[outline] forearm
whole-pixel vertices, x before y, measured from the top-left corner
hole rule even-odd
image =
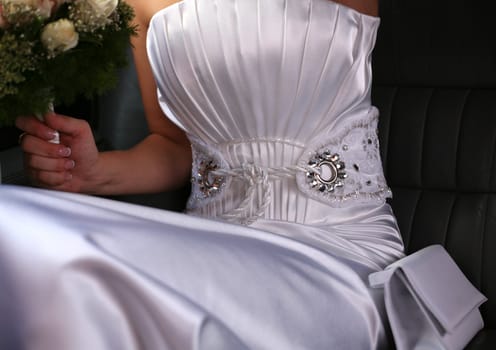
[[[157,90],[146,52],[146,34],[149,20],[154,13],[173,2],[175,0],[152,0],[144,2],[137,0],[128,1],[135,8],[136,14],[135,23],[138,27],[138,35],[132,38],[134,61],[138,76],[142,99],[149,128],[151,134],[130,150],[105,152],[100,154],[93,177],[89,179],[87,188],[83,188],[83,192],[105,195],[157,192],[177,188],[185,184],[189,180],[191,169],[191,149],[184,132],[168,120],[163,113],[158,103],[157,96]]]
[[[180,187],[189,180],[191,168],[191,148],[184,132],[166,118],[157,100],[157,90],[146,52],[146,35],[149,21],[152,15],[160,9],[172,3],[176,0],[154,0],[146,1],[130,0],[129,3],[135,8],[136,14],[135,23],[138,27],[138,35],[132,39],[135,66],[137,71],[143,104],[148,125],[151,134],[132,149],[124,151],[116,151],[100,153],[95,169],[81,188],[81,192],[105,195],[157,192]]]
[[[131,149],[124,151],[112,151],[100,153],[98,162],[91,174],[82,185],[81,192],[102,195],[126,194],[159,192],[180,187],[187,183],[190,177],[191,167],[191,151],[189,145],[175,143],[168,139],[156,134],[151,134],[140,143]]]
[[[337,0],[337,2],[352,8],[358,11],[368,15],[374,16],[378,16],[378,10],[379,4],[378,0]]]

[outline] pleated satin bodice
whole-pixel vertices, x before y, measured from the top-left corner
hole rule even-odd
[[[170,118],[187,132],[193,144],[193,192],[189,205],[189,209],[208,216],[263,218],[300,222],[320,221],[329,214],[329,207],[346,207],[358,202],[383,201],[389,192],[382,174],[376,131],[378,111],[370,104],[371,69],[370,61],[379,19],[328,0],[184,0],[167,8],[153,16],[148,33],[148,52],[157,83],[160,103]],[[319,182],[320,178],[308,168],[316,158],[329,166],[335,181]]]

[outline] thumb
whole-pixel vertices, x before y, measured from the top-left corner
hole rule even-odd
[[[87,126],[87,122],[82,120],[67,116],[50,112],[44,116],[46,125],[53,129],[69,136],[76,137],[82,133],[86,132]]]

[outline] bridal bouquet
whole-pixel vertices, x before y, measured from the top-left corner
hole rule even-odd
[[[127,64],[126,52],[131,36],[136,34],[136,28],[131,24],[134,14],[133,9],[122,0],[0,0],[0,125],[12,125],[16,116],[32,114],[42,115],[48,111],[53,104],[69,104],[80,95],[90,98],[107,90],[115,84],[117,69]]]

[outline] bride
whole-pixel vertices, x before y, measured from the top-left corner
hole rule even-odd
[[[378,112],[370,103],[371,73],[370,60],[379,23],[377,0],[186,0],[179,2],[163,0],[129,1],[135,8],[139,34],[132,43],[150,135],[130,151],[98,152],[87,122],[51,113],[44,124],[29,116],[18,117],[17,126],[25,132],[21,140],[27,171],[38,188],[0,187],[0,236],[1,282],[5,289],[0,302],[12,320],[11,343],[27,349],[343,349],[425,348],[462,348],[483,324],[477,309],[484,298],[455,271],[452,288],[464,290],[471,307],[448,305],[462,322],[470,315],[470,326],[456,332],[455,341],[442,331],[444,311],[429,295],[416,306],[405,311],[412,299],[393,288],[393,268],[406,260],[411,271],[428,258],[444,263],[442,250],[434,249],[418,258],[404,258],[402,241],[391,209],[385,201],[391,194],[383,175],[376,132]],[[188,180],[193,182],[186,215],[137,206],[69,192],[100,195],[162,191],[184,185]],[[413,329],[403,320],[416,316]],[[59,131],[61,144],[49,143]],[[431,313],[441,325],[432,326]]]

